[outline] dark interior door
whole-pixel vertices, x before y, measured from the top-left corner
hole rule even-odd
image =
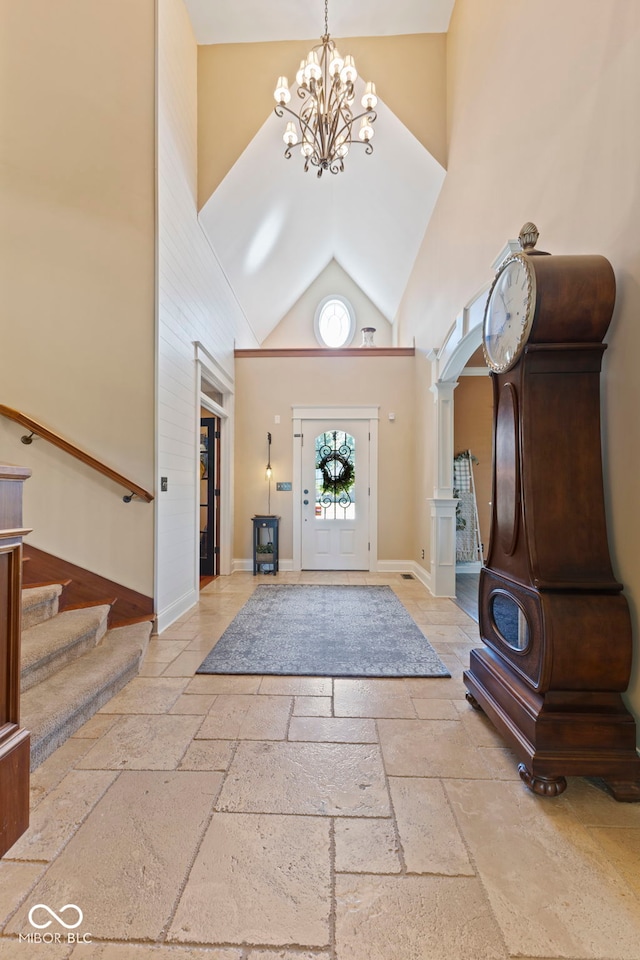
[[[205,577],[218,576],[219,543],[218,545],[219,517],[218,505],[220,492],[217,483],[219,472],[219,419],[213,416],[201,417],[200,441],[200,576]]]

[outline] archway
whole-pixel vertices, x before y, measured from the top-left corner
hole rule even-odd
[[[449,332],[442,348],[431,356],[432,366],[432,389],[435,405],[435,473],[436,481],[433,497],[429,499],[431,514],[430,574],[432,591],[435,596],[455,597],[456,593],[456,511],[457,501],[453,494],[454,420],[454,392],[463,369],[482,342],[482,321],[489,285],[486,285],[465,307]]]

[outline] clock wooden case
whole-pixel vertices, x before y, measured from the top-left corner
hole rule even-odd
[[[564,792],[567,775],[603,777],[617,800],[640,800],[640,759],[636,751],[635,721],[621,700],[630,678],[632,647],[629,608],[612,570],[607,539],[602,472],[600,428],[600,372],[606,334],[615,302],[615,280],[610,263],[601,256],[549,256],[533,249],[538,235],[534,225],[526,224],[521,234],[523,267],[519,294],[499,274],[489,295],[485,317],[485,355],[493,369],[494,425],[493,499],[490,546],[479,587],[479,625],[484,648],[473,650],[464,677],[470,704],[484,710],[520,759],[520,776],[535,793],[552,797]]]

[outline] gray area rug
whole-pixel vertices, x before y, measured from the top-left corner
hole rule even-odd
[[[250,674],[349,677],[450,677],[448,670],[389,586],[305,585],[284,584],[280,585],[259,585],[198,669],[197,674]]]

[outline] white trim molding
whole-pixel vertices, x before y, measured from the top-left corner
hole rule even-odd
[[[204,346],[201,342],[197,340],[193,342],[195,350],[195,359],[201,361],[210,374],[209,379],[213,379],[215,385],[220,387],[221,392],[233,392],[234,386],[234,376],[228,372]]]
[[[253,562],[252,558],[234,558],[232,562],[232,573],[241,572],[253,572]],[[289,572],[293,572],[293,560],[289,559],[279,559],[278,566],[281,573]]]
[[[431,592],[431,577],[428,571],[418,563],[412,560],[378,560],[378,573],[410,573],[419,581]]]
[[[199,597],[199,591],[193,590],[185,594],[166,608],[157,613],[156,624],[157,633],[160,634],[165,630],[185,613],[197,604]]]
[[[334,418],[338,419],[367,420],[379,420],[379,405],[357,405],[353,406],[331,405],[322,406],[292,405],[292,419],[318,420]]]

